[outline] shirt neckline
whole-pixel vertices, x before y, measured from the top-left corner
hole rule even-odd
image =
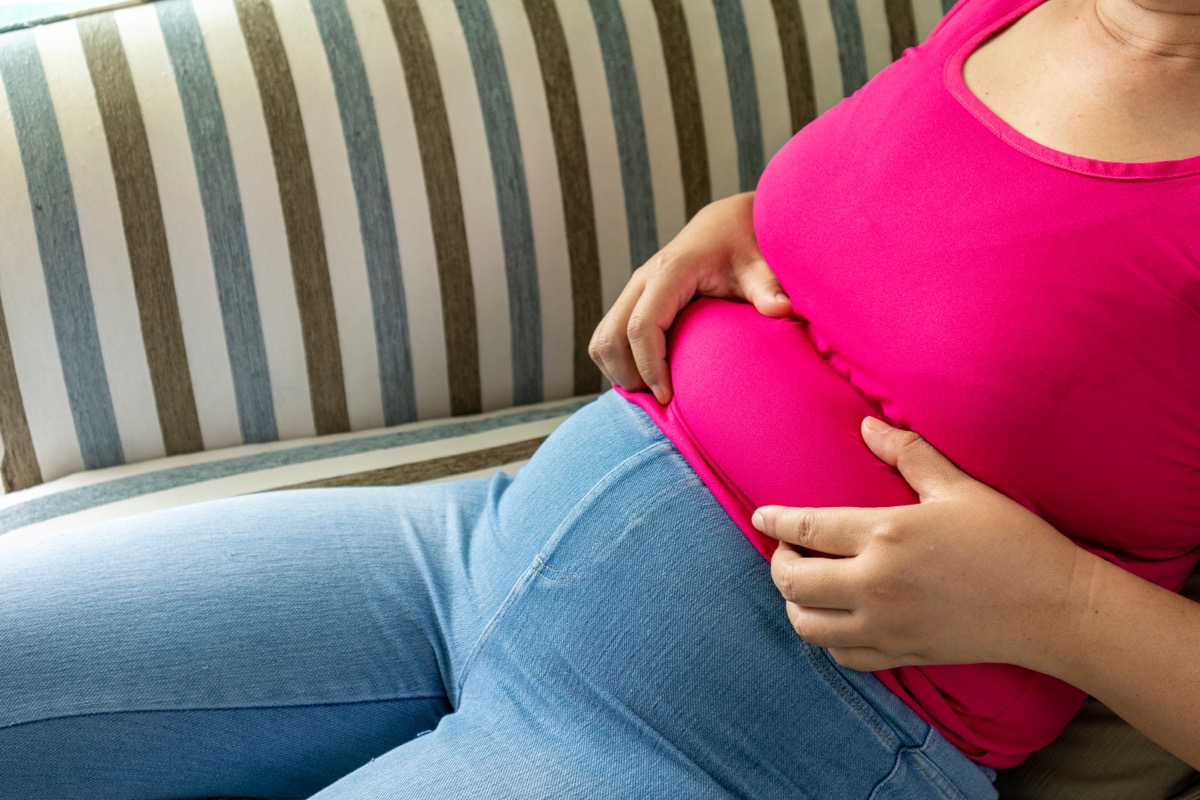
[[[1018,131],[998,116],[974,94],[966,84],[962,74],[965,61],[987,38],[1047,0],[1023,0],[1017,7],[980,27],[956,47],[947,60],[943,72],[944,83],[949,91],[968,111],[1008,145],[1030,157],[1059,168],[1090,176],[1120,179],[1150,179],[1178,177],[1200,173],[1200,155],[1165,161],[1131,162],[1106,161],[1066,153],[1041,144]]]

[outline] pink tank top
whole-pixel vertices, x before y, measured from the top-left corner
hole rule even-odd
[[[750,514],[757,505],[886,506],[916,502],[916,495],[896,473],[873,456],[861,440],[859,423],[869,413],[920,433],[965,471],[1021,503],[1087,549],[1161,586],[1178,591],[1200,558],[1200,157],[1149,163],[1106,162],[1054,152],[1013,130],[971,94],[961,78],[963,61],[984,39],[1043,0],[961,0],[928,39],[795,136],[770,162],[757,188],[754,223],[760,246],[801,319],[771,320],[747,304],[700,297],[684,308],[668,335],[668,355],[675,395],[665,408],[648,393],[620,393],[646,410],[693,466],[745,534],[768,559],[775,543],[752,528]],[[1083,693],[1057,680],[1010,665],[977,664],[898,668],[877,673],[880,680],[970,757],[990,767],[1011,767],[1054,738],[1082,704]]]

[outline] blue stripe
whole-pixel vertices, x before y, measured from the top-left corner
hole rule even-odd
[[[941,6],[943,11],[943,15],[951,10],[955,4],[956,0],[941,0]]]
[[[0,70],[7,91],[25,173],[59,355],[76,434],[85,468],[91,469],[124,463],[124,456],[102,354],[71,181],[46,75],[31,31],[8,33],[0,44]],[[3,191],[14,191],[17,187],[7,186]]]
[[[393,208],[373,99],[361,53],[344,0],[312,0],[311,4],[323,44],[334,84],[354,188],[372,303],[384,418],[387,426],[415,420],[417,416],[410,336],[398,241],[394,223]]]
[[[864,85],[867,80],[865,49],[860,21],[854,0],[829,0],[841,68],[844,95],[848,97]]]
[[[479,434],[489,431],[568,415],[594,400],[595,396],[576,399],[547,408],[531,409],[480,419],[467,419],[406,431],[400,431],[367,437],[308,445],[288,449],[166,469],[130,476],[30,499],[0,512],[0,533],[10,532],[25,526],[104,505],[188,485],[282,467]]]
[[[713,0],[716,13],[726,68],[727,80],[732,103],[733,119],[737,144],[740,188],[743,192],[755,189],[764,166],[764,149],[757,88],[748,32],[740,0]]]
[[[647,142],[640,98],[626,25],[617,0],[588,0],[596,26],[606,75],[617,140],[633,269],[639,267],[659,250]]]
[[[240,194],[222,106],[195,12],[187,0],[168,0],[155,4],[183,106],[203,206],[235,392],[241,435],[246,443],[278,440],[271,384]]]
[[[467,42],[484,119],[499,212],[509,301],[514,404],[540,403],[542,397],[542,343],[540,303],[529,196],[514,108],[500,44],[486,0],[454,0]]]

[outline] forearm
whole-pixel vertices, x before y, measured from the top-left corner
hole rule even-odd
[[[1092,555],[1081,561],[1082,580],[1077,581],[1080,611],[1061,634],[1048,637],[1032,650],[1029,666],[1064,680],[1094,696],[1144,734],[1198,770],[1200,765],[1200,664],[1200,605],[1148,582]]]

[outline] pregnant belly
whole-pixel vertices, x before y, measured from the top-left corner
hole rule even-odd
[[[890,506],[917,502],[917,496],[895,470],[878,459],[866,446],[859,431],[862,417],[881,413],[817,352],[802,322],[764,317],[749,304],[699,297],[681,311],[668,336],[668,354],[674,393],[668,412],[687,430],[707,464],[750,511],[759,505],[818,506]],[[755,545],[773,549],[773,540],[759,541]]]

